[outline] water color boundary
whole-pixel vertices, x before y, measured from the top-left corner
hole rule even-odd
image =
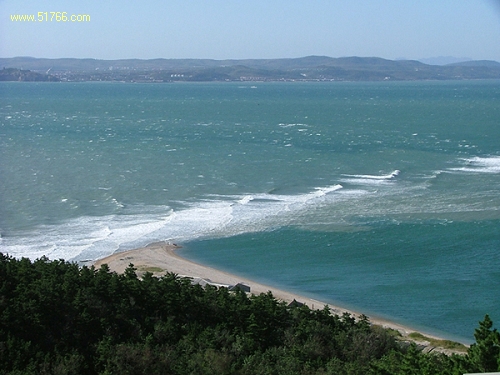
[[[123,273],[130,264],[134,265],[139,276],[147,271],[159,276],[169,272],[183,277],[198,278],[210,281],[215,284],[226,285],[234,285],[241,283],[249,286],[252,294],[257,294],[271,292],[276,299],[289,303],[295,300],[313,309],[321,309],[328,305],[332,313],[340,315],[347,313],[359,318],[362,313],[306,297],[302,295],[285,291],[272,286],[261,284],[251,280],[188,260],[178,255],[176,251],[180,246],[165,242],[156,242],[141,248],[116,253],[93,262],[96,269],[107,263],[111,272]],[[409,335],[421,332],[408,326],[401,325],[378,317],[368,317],[371,323],[389,329],[397,330],[406,339],[413,341]],[[430,334],[425,333],[426,338],[441,341],[449,340]],[[435,348],[429,342],[421,341],[417,343],[424,346],[431,350]],[[437,350],[445,352],[456,352],[438,348]]]

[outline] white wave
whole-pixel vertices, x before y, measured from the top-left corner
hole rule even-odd
[[[446,171],[444,170],[434,170],[431,175],[427,175],[423,177],[429,179],[433,179],[437,178],[444,173],[446,173]]]
[[[75,261],[94,260],[111,254],[117,251],[132,249],[161,240],[176,242],[182,242],[202,238],[210,238],[225,237],[243,233],[254,232],[287,225],[294,220],[299,212],[308,209],[312,206],[329,204],[343,198],[336,193],[343,186],[334,185],[325,187],[319,187],[308,193],[293,195],[260,194],[233,196],[222,196],[211,199],[193,202],[184,202],[185,208],[174,210],[167,206],[141,207],[127,207],[129,214],[94,217],[83,217],[71,220],[61,225],[44,226],[30,232],[15,236],[9,236],[2,238],[0,251],[15,257],[26,257],[34,259],[46,256],[51,259],[62,259]]]
[[[335,185],[333,185],[325,188],[321,188],[319,187],[315,188],[316,192],[317,192],[317,196],[323,196],[331,192],[333,192],[343,188],[343,186],[339,184]]]
[[[116,206],[120,208],[124,208],[125,206],[125,205],[119,202],[114,198],[111,199],[111,200]]]
[[[500,156],[492,156],[490,157],[477,157],[461,159],[465,165],[463,167],[453,168],[448,169],[454,171],[464,172],[479,173],[500,173]]]
[[[343,176],[350,178],[345,178],[341,179],[341,183],[342,182],[353,184],[364,185],[381,185],[386,184],[394,180],[396,176],[400,174],[400,170],[395,170],[389,174],[381,175],[357,175],[343,174]]]
[[[344,176],[358,178],[364,179],[368,179],[385,180],[392,179],[400,174],[400,172],[399,170],[395,170],[389,174],[383,175],[354,175],[344,174]]]
[[[251,195],[246,195],[248,196],[244,196],[242,199],[238,200],[238,203],[241,204],[247,204],[255,198]]]
[[[94,243],[104,239],[109,235],[109,229],[104,222],[98,223],[98,220],[94,218],[87,218],[83,219],[77,219],[58,226],[41,226],[35,231],[19,236],[12,237],[8,236],[4,238],[1,251],[15,257],[26,257],[31,259],[35,259],[45,256],[51,259],[64,259],[68,260],[76,257],[87,250]]]
[[[281,123],[277,125],[283,128],[293,127],[298,126],[308,127],[309,125],[301,123]]]

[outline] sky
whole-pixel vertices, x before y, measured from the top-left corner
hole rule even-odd
[[[149,59],[156,58],[203,58],[212,59],[289,58],[316,55],[335,57],[356,56],[368,57],[373,56],[391,59],[421,59],[441,56],[500,61],[500,0],[144,0],[140,1],[82,0],[0,0],[0,57],[29,56],[43,58]],[[90,22],[50,21],[51,12],[64,12],[68,18],[72,15],[90,15]],[[44,21],[32,22],[11,21],[11,15],[38,15]]]

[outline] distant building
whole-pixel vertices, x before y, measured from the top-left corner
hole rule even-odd
[[[293,301],[288,304],[288,307],[300,307],[304,306],[304,303],[299,302],[294,299],[293,300]]]
[[[250,291],[250,286],[247,285],[242,283],[238,283],[235,285],[223,284],[214,282],[209,279],[199,278],[190,278],[193,285],[199,285],[203,287],[208,286],[206,285],[214,286],[219,288],[222,287],[226,288],[230,291],[235,291],[239,289],[240,290],[244,292],[249,293]]]
[[[249,293],[250,291],[250,286],[247,285],[242,283],[237,283],[236,285],[232,286],[229,287],[229,290],[232,291],[240,290],[244,292]]]

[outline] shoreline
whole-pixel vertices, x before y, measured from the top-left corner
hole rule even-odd
[[[250,293],[258,295],[270,291],[276,299],[289,303],[295,300],[306,305],[312,309],[322,309],[327,304],[333,314],[341,315],[346,312],[357,318],[364,314],[362,313],[310,298],[300,294],[286,291],[275,287],[259,283],[252,280],[191,261],[178,255],[176,251],[183,247],[163,241],[153,243],[141,248],[120,252],[92,262],[97,269],[104,264],[108,265],[111,272],[123,273],[129,264],[133,264],[139,277],[146,272],[150,272],[157,276],[170,272],[182,277],[198,278],[208,280],[217,285],[234,285],[241,283],[250,287]],[[418,342],[407,337],[410,333],[422,333],[416,329],[380,318],[368,316],[371,324],[398,331],[405,338],[425,346],[430,346],[427,341]],[[427,333],[423,333],[426,337],[437,340],[449,340]],[[447,351],[446,348],[440,351]]]

